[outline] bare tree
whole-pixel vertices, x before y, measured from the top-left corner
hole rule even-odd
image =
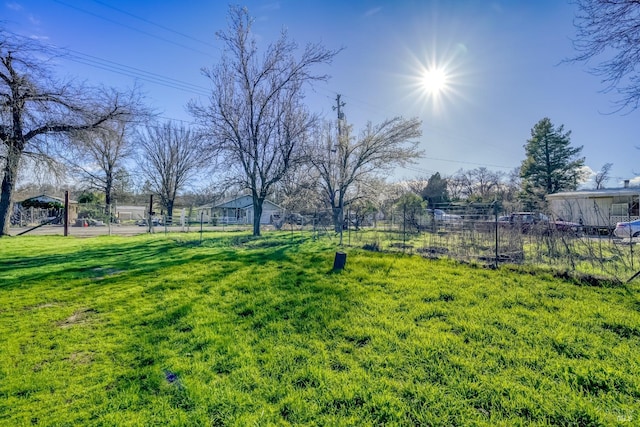
[[[400,117],[395,117],[375,126],[370,123],[358,138],[351,137],[351,126],[341,126],[337,136],[330,125],[326,125],[309,160],[320,173],[320,183],[325,199],[333,211],[333,220],[335,231],[339,232],[342,228],[344,219],[344,208],[360,196],[356,190],[359,185],[366,185],[367,181],[389,171],[395,167],[411,162],[423,154],[418,148],[419,141],[415,138],[421,137],[421,121],[416,118],[407,120]]]
[[[148,125],[137,137],[137,143],[139,148],[138,159],[138,168],[148,182],[151,190],[159,195],[161,204],[166,210],[168,216],[172,217],[174,203],[177,195],[196,174],[209,164],[210,160],[204,149],[204,141],[201,136],[182,126],[175,125],[171,122],[166,122],[161,125]]]
[[[521,189],[522,182],[519,168],[514,168],[505,175],[503,175],[502,179],[497,191],[497,198],[503,202],[503,208],[515,208],[518,203],[518,199]]]
[[[468,171],[469,180],[473,183],[473,195],[478,199],[484,201],[490,200],[496,197],[503,175],[499,172],[489,170],[485,167],[480,167],[475,169]]]
[[[600,62],[590,70],[595,75],[602,78],[602,82],[607,85],[605,91],[616,91],[620,97],[616,103],[620,110],[627,108],[632,110],[637,109],[640,101],[640,77],[637,71],[640,64],[640,18],[638,0],[572,0],[578,9],[574,22],[577,32],[573,43],[578,53],[575,57],[568,60],[575,62],[587,62],[595,58]]]
[[[409,191],[413,192],[413,193],[422,197],[422,195],[426,189],[428,184],[428,178],[417,178],[417,179],[406,181],[406,185]]]
[[[595,189],[603,189],[606,183],[610,178],[609,174],[613,165],[612,163],[605,163],[600,170],[596,174],[594,178],[595,185]]]
[[[468,179],[462,168],[450,176],[446,178],[447,184],[447,191],[451,200],[457,201],[461,200],[465,198],[469,190]]]
[[[309,130],[316,120],[302,104],[304,95],[303,86],[310,82],[327,79],[326,75],[312,74],[311,70],[314,66],[330,63],[337,52],[328,50],[318,44],[308,44],[298,58],[294,57],[298,46],[288,38],[286,32],[260,56],[256,42],[251,33],[253,21],[246,8],[230,7],[230,25],[229,30],[216,33],[225,45],[222,61],[216,66],[203,70],[205,76],[212,81],[213,87],[209,106],[205,108],[191,102],[190,109],[194,116],[205,126],[228,169],[235,174],[236,181],[251,192],[253,200],[253,235],[260,235],[260,222],[263,202],[276,182],[281,180],[290,168],[302,159],[302,146]]]
[[[297,168],[290,170],[276,186],[276,200],[278,204],[288,211],[310,213],[317,209],[321,201],[321,197],[319,193],[318,183],[319,177],[316,170],[310,165],[304,164]]]
[[[111,90],[89,88],[71,81],[56,80],[52,75],[51,62],[56,53],[33,41],[20,38],[0,29],[0,139],[2,146],[2,182],[0,190],[0,236],[8,234],[12,199],[20,166],[27,157],[42,162],[55,162],[52,146],[77,131],[101,128],[114,119],[127,120],[132,118],[138,105],[136,97],[132,94],[127,95]]]
[[[134,149],[131,138],[126,131],[127,123],[114,121],[102,129],[79,132],[67,146],[66,157],[72,169],[81,179],[85,181],[89,188],[102,192],[105,196],[106,210],[111,206],[117,179],[122,176],[126,176],[125,161],[133,155]]]

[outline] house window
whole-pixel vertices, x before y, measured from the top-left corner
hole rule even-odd
[[[628,204],[626,203],[615,203],[611,205],[611,215],[614,216],[623,216],[628,215]]]

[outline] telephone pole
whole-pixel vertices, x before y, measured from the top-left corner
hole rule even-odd
[[[344,118],[344,115],[342,111],[341,112],[341,107],[344,107],[346,104],[340,100],[341,98],[341,94],[337,94],[336,99],[336,106],[332,107],[334,111],[337,110],[338,126],[338,136],[340,139],[341,135],[341,123]]]
[[[343,155],[342,144],[342,129],[341,125],[344,115],[341,110],[346,104],[341,101],[341,95],[337,93],[336,100],[336,106],[331,108],[337,110],[338,126],[338,146],[335,151],[337,159],[337,165],[339,169],[339,185],[338,189],[339,205],[340,231],[340,247],[343,243],[344,215],[343,200],[344,196],[342,187],[344,178],[343,175],[343,166],[341,163],[345,161],[339,156]]]

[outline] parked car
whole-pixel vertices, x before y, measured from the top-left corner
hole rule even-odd
[[[156,226],[163,225],[162,219],[154,217],[151,221],[153,226]],[[136,220],[136,225],[141,226],[147,226],[148,224],[147,220],[145,219],[141,219],[137,221]]]
[[[579,234],[583,232],[583,228],[582,224],[577,223],[568,221],[564,221],[561,217],[556,220],[549,221],[551,228],[559,232]]]
[[[640,219],[628,222],[618,222],[613,232],[616,237],[625,238],[635,237],[640,236]]]
[[[295,213],[291,213],[287,214],[285,219],[287,223],[291,224],[302,225],[305,223],[304,218],[301,214]]]
[[[550,219],[547,215],[537,212],[518,212],[510,214],[507,221],[503,216],[498,219],[499,224],[504,227],[508,227],[519,230],[524,233],[533,233],[548,234],[552,232],[579,234],[583,231],[583,226],[578,223],[563,220],[562,218],[555,220]]]
[[[547,224],[549,220],[547,216],[543,214],[535,212],[517,212],[509,214],[508,220],[503,219],[503,220],[498,219],[499,224],[503,227],[519,230],[523,233],[528,233],[536,231],[544,231],[548,229]]]
[[[435,221],[440,221],[454,223],[462,223],[462,216],[448,213],[440,209],[427,209],[427,213],[432,214]]]

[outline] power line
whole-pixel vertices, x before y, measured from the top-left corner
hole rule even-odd
[[[106,3],[99,0],[93,0],[94,2],[128,16],[141,21],[157,27],[180,36],[197,42],[216,49],[220,49],[218,47],[208,42],[189,35],[158,23],[152,21],[129,12]]]
[[[147,74],[157,76],[164,80],[171,80],[181,87],[173,86],[169,84],[154,80],[149,80],[133,74],[133,77],[139,77],[143,80],[162,85],[202,95],[208,95],[207,88],[205,88],[162,76],[134,68],[104,60],[120,67],[124,67]],[[92,0],[96,3],[164,30],[203,44],[215,48],[217,47],[209,43],[173,29],[149,20],[106,3],[99,0]],[[108,21],[159,39],[185,48],[192,49],[185,46],[129,26],[102,16],[65,3],[59,0],[55,0],[56,2],[79,11]],[[511,167],[443,159],[429,158],[427,159],[451,162],[510,169]],[[358,99],[348,96],[348,97],[365,106],[373,110],[383,111],[380,107]],[[339,119],[343,119],[340,109],[340,100],[341,95],[336,92],[324,88],[316,87],[318,89],[337,95],[338,101],[338,115]],[[96,59],[100,59],[89,55],[83,54],[76,52],[75,53]],[[188,89],[188,87],[193,87],[195,91]],[[198,92],[198,90],[203,90],[206,92]]]
[[[183,91],[202,96],[210,95],[208,88],[158,74],[105,59],[92,55],[87,54],[67,48],[62,48],[49,43],[48,48],[66,53],[62,57],[71,61],[129,77],[136,78],[148,82]],[[29,39],[12,31],[6,30],[6,32],[16,37],[27,40]]]
[[[474,165],[477,166],[492,167],[504,169],[508,169],[510,170],[515,168],[512,166],[507,166],[491,164],[485,164],[481,163],[464,161],[439,158],[427,157],[423,157],[424,159],[440,161],[455,163]]]
[[[128,29],[148,36],[162,41],[168,43],[181,47],[206,56],[213,57],[210,53],[205,52],[182,44],[137,28],[103,16],[86,10],[69,4],[64,2],[60,0],[54,0],[55,2],[67,7],[88,15],[104,20],[113,24],[121,26]]]
[[[210,93],[208,88],[168,77],[162,75],[101,58],[66,48],[57,48],[70,54],[67,57],[69,60],[119,74],[140,79],[152,83],[180,90],[198,95],[206,96]]]

